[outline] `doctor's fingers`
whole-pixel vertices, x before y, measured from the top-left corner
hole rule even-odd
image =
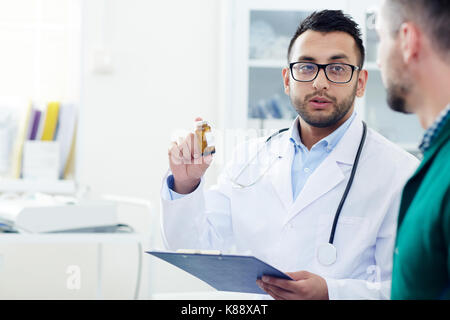
[[[171,142],[168,153],[169,157],[169,162],[174,165],[185,165],[186,160],[184,160],[183,151],[179,144],[176,142]]]
[[[183,161],[186,164],[191,164],[193,159],[190,144],[191,144],[190,139],[188,136],[185,140],[180,143],[178,143],[179,149],[180,149]]]
[[[315,275],[307,271],[298,271],[294,272],[286,272],[286,274],[290,277],[295,280],[303,280],[311,278],[311,277]]]
[[[183,145],[184,149],[183,150],[184,160],[190,157],[189,161],[190,164],[201,165],[204,167],[208,167],[212,160],[212,156],[203,156],[201,150],[201,142],[196,134],[190,133],[185,139]],[[188,155],[186,158],[185,154],[185,150]],[[186,150],[189,149],[189,152]]]
[[[298,299],[300,298],[296,298],[295,294],[282,288],[265,283],[262,284],[262,289],[265,291],[275,299],[278,300],[293,300]]]
[[[288,300],[283,297],[278,295],[269,289],[265,290],[270,296],[276,300]]]
[[[176,142],[171,142],[168,150],[169,162],[173,165],[179,165],[196,164],[200,165],[205,171],[209,166],[213,159],[212,154],[204,157],[200,155],[196,159],[192,159],[193,157],[190,150],[188,143],[181,138],[178,143]]]
[[[186,164],[192,164],[192,163],[196,164],[200,164],[201,162],[201,155],[199,143],[194,133],[189,133],[184,139],[182,138],[181,137],[178,143],[180,149],[182,153],[183,158]],[[195,161],[192,160],[197,160]]]
[[[275,277],[265,276],[262,277],[263,284],[269,284],[269,285],[277,287],[286,291],[295,292],[299,290],[298,286],[297,281],[293,280],[288,280]]]
[[[191,132],[188,136],[189,147],[191,152],[191,156],[194,160],[194,164],[201,164],[202,162],[202,155],[200,143],[197,135]]]
[[[177,143],[178,142],[172,141],[168,149],[168,154],[170,162],[174,162],[177,164],[178,164],[177,162],[181,159],[182,155]]]
[[[270,286],[268,285],[264,285],[264,284],[260,279],[256,280],[256,284],[264,291],[271,296],[276,300],[284,300],[284,298],[283,297],[278,295],[272,291],[270,290]]]

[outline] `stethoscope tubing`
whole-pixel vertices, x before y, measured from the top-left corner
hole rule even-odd
[[[367,127],[366,123],[362,120],[363,126],[363,132],[361,140],[355,158],[352,170],[350,176],[349,180],[336,212],[333,222],[332,228],[330,234],[328,243],[333,244],[336,229],[339,217],[343,206],[346,200],[354,179],[359,162],[363,147],[365,143],[367,132]]]
[[[362,120],[363,127],[363,131],[359,146],[357,151],[351,173],[345,190],[335,214],[329,239],[328,243],[333,244],[337,225],[343,206],[347,198],[349,192],[353,183],[354,177],[355,177],[361,154],[366,140],[367,132],[367,124]],[[284,128],[275,133],[268,137],[265,143],[267,144],[272,138],[290,129],[288,128]]]
[[[326,259],[331,260],[325,264],[329,265],[334,263],[336,259],[336,248],[333,243],[334,241],[337,225],[341,212],[346,200],[353,183],[364,145],[366,140],[367,132],[367,127],[366,123],[362,120],[363,127],[363,131],[359,146],[357,151],[351,172],[350,176],[334,217],[329,239],[327,248],[332,250],[332,259]],[[239,173],[236,178],[231,181],[241,188],[245,188],[251,186],[255,184],[267,173],[271,166],[254,182],[250,185],[245,186],[235,182],[246,169],[248,168],[249,164],[247,164]],[[263,147],[257,151],[256,157],[259,153],[271,140],[273,138],[290,129],[289,128],[285,128],[276,132],[267,138],[265,142]],[[279,155],[277,159],[282,158]]]

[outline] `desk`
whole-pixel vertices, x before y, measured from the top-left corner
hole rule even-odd
[[[135,298],[137,290],[140,297],[146,295],[147,285],[141,286],[145,282],[147,269],[143,256],[150,244],[150,235],[127,233],[82,233],[26,234],[10,234],[0,233],[0,299],[131,299]],[[142,272],[138,283],[138,271]]]

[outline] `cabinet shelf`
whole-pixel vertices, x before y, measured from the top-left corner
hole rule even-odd
[[[282,60],[262,59],[249,59],[248,63],[249,67],[269,68],[282,68],[286,67],[286,62]]]

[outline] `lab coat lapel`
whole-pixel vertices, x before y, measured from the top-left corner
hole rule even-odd
[[[293,205],[292,210],[290,210],[290,218],[296,215],[309,205],[331,190],[344,180],[345,176],[336,162],[336,158],[334,155],[330,154],[314,172],[309,178]]]
[[[271,148],[272,157],[276,158],[279,157],[273,168],[268,175],[268,177],[277,195],[283,204],[288,213],[293,203],[292,189],[291,168],[292,161],[294,154],[294,150],[293,146],[289,140],[292,128],[288,131],[276,142],[275,142]]]
[[[307,181],[304,187],[293,204],[290,213],[289,220],[298,214],[310,204],[316,201],[320,201],[321,197],[332,190],[341,183],[347,181],[345,173],[350,171],[354,161],[362,134],[362,124],[361,120],[357,115],[352,123],[336,147],[312,174]]]

